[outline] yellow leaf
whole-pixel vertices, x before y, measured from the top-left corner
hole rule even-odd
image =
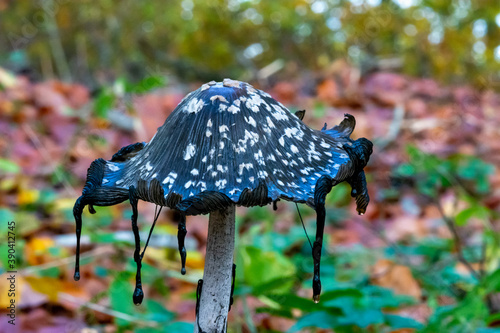
[[[0,309],[4,309],[10,305],[11,299],[15,299],[16,306],[19,304],[20,296],[23,288],[24,282],[23,278],[18,274],[15,275],[15,281],[13,280],[15,287],[11,289],[11,284],[8,278],[12,275],[8,273],[0,275]],[[15,295],[12,294],[13,291]]]
[[[57,301],[59,291],[61,290],[61,282],[57,279],[48,277],[44,277],[40,278],[30,276],[26,276],[24,280],[29,283],[33,290],[47,295],[50,301],[55,302]]]
[[[40,194],[38,190],[34,189],[21,189],[18,194],[18,203],[20,206],[32,204],[38,200]]]
[[[196,251],[189,251],[189,252],[186,259],[186,267],[190,268],[203,269],[204,265],[204,258],[202,254],[200,252]]]
[[[55,207],[54,207],[56,211],[59,211],[71,209],[72,210],[75,203],[75,198],[61,198],[55,201]]]
[[[54,240],[48,237],[35,237],[30,240],[25,246],[24,252],[27,260],[30,265],[36,265],[41,264],[47,261],[50,256],[49,249],[55,245]]]

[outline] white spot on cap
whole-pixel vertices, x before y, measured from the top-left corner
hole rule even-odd
[[[331,145],[327,143],[323,140],[322,141],[320,145],[322,147],[326,148],[330,148],[331,146]]]
[[[202,162],[205,163],[206,163],[207,159],[207,158],[206,154],[202,159]]]
[[[206,131],[206,136],[209,137],[213,134],[212,133],[208,128]]]
[[[294,145],[291,145],[290,148],[293,153],[297,153],[299,152],[298,148]]]
[[[210,99],[213,103],[216,100],[218,100],[222,102],[228,103],[228,102],[224,96],[220,95],[215,95],[211,97],[210,98]]]
[[[248,98],[245,104],[247,108],[253,111],[254,112],[259,112],[261,104],[262,103],[267,104],[261,99],[260,95],[256,94],[251,94],[251,97]]]
[[[219,132],[224,133],[222,132],[229,131],[228,127],[226,125],[222,125],[220,126],[219,127]]]
[[[149,161],[148,161],[146,165],[146,167],[147,171],[151,171],[153,167],[151,165]]]
[[[261,165],[265,165],[264,158],[261,150],[259,150],[258,153],[254,153],[254,157],[258,164]]]
[[[189,181],[187,182],[186,182],[184,186],[186,189],[192,186],[193,185],[195,184],[190,181]]]
[[[186,148],[186,150],[184,152],[184,160],[188,160],[192,157],[193,157],[196,152],[196,146],[194,144],[190,143]]]
[[[271,128],[275,128],[275,126],[271,119],[269,119],[271,118],[267,116],[266,118],[267,120],[267,125]]]
[[[187,113],[195,113],[195,114],[202,110],[205,104],[203,100],[195,98],[191,99],[185,109]]]
[[[281,108],[277,105],[273,104],[272,107],[274,108],[275,112],[272,112],[271,115],[277,120],[288,120],[289,118],[286,112]]]
[[[200,175],[199,174],[199,170],[197,169],[192,169],[190,173],[194,176]]]
[[[228,167],[227,166],[223,166],[219,164],[218,166],[217,164],[217,171],[220,171],[222,173],[226,173],[228,171]]]
[[[229,107],[228,107],[227,111],[233,114],[235,114],[239,112],[240,112],[240,108],[236,106],[234,104],[232,105]]]
[[[253,176],[251,177],[249,177],[249,181],[253,183],[255,179]]]
[[[245,169],[249,170],[253,168],[253,165],[250,163],[243,163],[239,165],[239,169],[238,173],[241,175],[242,174],[244,169]]]
[[[226,179],[223,179],[216,181],[215,184],[218,189],[222,189],[226,187],[227,181]]]
[[[176,173],[172,171],[167,176],[163,181],[163,184],[173,184],[175,180],[177,177],[177,173]]]
[[[252,118],[254,117],[249,116],[251,117],[246,118],[248,117],[245,117],[245,121],[254,127],[258,126],[257,125],[254,119]]]
[[[119,167],[114,164],[113,164],[109,162],[108,161],[107,167],[108,165],[109,170],[114,171],[118,171],[119,169]]]
[[[197,186],[200,186],[200,190],[203,191],[207,190],[206,189],[206,183],[202,181],[199,181],[197,184]]]
[[[269,174],[265,171],[262,170],[258,172],[258,177],[261,178],[266,178],[268,175]]]
[[[277,183],[282,186],[286,185],[282,182],[284,181],[278,180],[277,180]]]
[[[223,81],[223,85],[227,87],[241,88],[240,87],[240,81],[233,80],[228,78],[225,78]]]
[[[314,143],[312,142],[310,142],[309,146],[308,155],[308,159],[311,163],[312,159],[319,160],[320,160],[320,153],[314,148],[316,148]]]
[[[298,128],[294,127],[290,127],[292,128],[287,128],[286,127],[284,136],[285,135],[290,138],[294,137],[300,141],[302,141],[304,134],[304,132]]]
[[[212,121],[210,118],[207,122],[207,127],[212,127],[213,123],[212,125]]]

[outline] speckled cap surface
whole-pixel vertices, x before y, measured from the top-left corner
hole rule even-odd
[[[243,82],[226,79],[222,82],[209,82],[186,96],[166,120],[149,143],[140,143],[125,147],[109,161],[102,161],[102,181],[96,186],[126,194],[130,186],[136,186],[140,199],[183,210],[189,215],[209,212],[220,205],[234,203],[246,206],[263,205],[279,199],[307,203],[313,206],[314,191],[318,180],[325,176],[331,178],[333,185],[359,174],[366,163],[371,152],[371,143],[365,139],[354,141],[349,138],[354,126],[354,117],[347,115],[341,124],[329,130],[320,131],[309,128],[294,114],[268,94]],[[212,198],[211,207],[203,207],[199,200],[205,200]]]

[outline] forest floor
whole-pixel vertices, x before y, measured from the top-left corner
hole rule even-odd
[[[201,277],[208,221],[206,216],[188,218],[188,274],[182,278],[175,240],[177,215],[170,211],[160,216],[152,243],[145,257],[146,297],[151,300],[143,311],[122,302],[132,303],[133,253],[129,206],[125,204],[99,209],[96,215],[84,214],[82,279],[73,282],[75,241],[72,208],[82,189],[88,166],[96,158],[108,159],[123,146],[140,141],[148,141],[184,96],[202,83],[170,84],[142,94],[125,93],[119,83],[93,96],[85,86],[57,81],[33,82],[0,69],[0,215],[2,240],[8,236],[4,221],[16,221],[17,297],[17,332],[66,332],[87,327],[100,331],[131,330],[130,321],[143,328],[154,327],[159,323],[194,322],[196,281]],[[497,231],[495,219],[486,228],[481,213],[469,212],[464,223],[450,227],[445,218],[460,219],[459,213],[469,208],[468,203],[452,186],[443,186],[434,200],[418,191],[419,172],[410,172],[417,184],[396,177],[402,165],[419,165],[414,156],[435,156],[438,160],[453,163],[455,156],[468,156],[493,166],[500,166],[500,95],[490,90],[478,91],[466,86],[443,86],[430,79],[411,78],[395,73],[377,72],[361,76],[359,70],[336,62],[328,72],[307,80],[293,79],[253,85],[268,92],[292,110],[306,109],[304,123],[318,130],[326,122],[330,128],[341,121],[345,112],[357,118],[353,138],[366,137],[374,142],[374,151],[366,171],[371,201],[365,216],[355,216],[355,205],[344,186],[330,202],[341,206],[327,225],[327,251],[341,261],[357,251],[361,257],[355,259],[369,284],[390,289],[397,295],[412,296],[412,304],[393,307],[390,311],[425,325],[438,307],[460,303],[445,290],[430,290],[418,268],[424,261],[421,253],[390,254],[389,248],[397,249],[435,239],[448,240],[447,249],[451,259],[445,266],[466,280],[475,272],[495,271],[492,262],[468,257],[461,261],[461,249],[481,244],[487,230]],[[294,206],[280,203],[277,213],[270,208],[250,209],[238,208],[240,244],[260,246],[252,236],[268,231],[293,239],[288,244],[305,244],[307,238],[301,233]],[[241,289],[229,318],[237,331],[248,332],[266,330],[287,331],[297,320],[255,309],[269,304],[256,294],[246,297]],[[481,185],[481,175],[469,177],[475,184],[458,184],[467,192],[469,186],[487,186],[481,197],[471,193],[490,218],[500,211],[500,173],[497,167]],[[146,233],[154,217],[153,204],[140,203],[140,229]],[[10,301],[2,274],[0,285],[0,310],[4,312]],[[310,298],[310,283],[294,287],[300,297]],[[7,243],[0,246],[4,275],[7,267]],[[304,219],[309,230],[314,230],[311,212],[304,209]],[[2,312],[0,331],[16,332],[7,323]],[[293,261],[293,246],[289,246],[284,256]],[[386,249],[368,260],[366,254],[381,248]],[[296,319],[307,311],[302,309],[292,313]],[[265,251],[278,250],[279,246],[274,244]],[[241,285],[253,285],[247,278]],[[445,281],[443,285],[454,286],[453,282]],[[303,270],[313,272],[311,264]],[[236,274],[247,274],[245,268]]]

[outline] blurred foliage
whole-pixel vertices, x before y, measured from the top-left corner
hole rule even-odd
[[[496,86],[500,80],[498,73],[500,66],[500,2],[492,0],[478,1],[464,0],[442,1],[412,0],[310,0],[264,1],[251,0],[203,1],[119,1],[77,1],[45,0],[35,4],[27,1],[4,2],[0,9],[0,63],[22,72],[40,73],[45,77],[56,76],[81,82],[94,86],[109,82],[125,73],[134,83],[148,76],[158,76],[167,71],[182,79],[207,81],[229,76],[249,79],[261,75],[257,71],[278,60],[293,73],[296,69],[315,70],[327,68],[334,59],[345,58],[367,71],[377,68],[401,68],[403,72],[418,76],[432,76],[448,82],[472,82],[481,87]]]
[[[496,332],[495,328],[487,328],[498,320],[498,310],[489,299],[500,292],[498,259],[499,239],[491,227],[487,227],[480,244],[471,243],[468,239],[444,239],[429,237],[410,243],[394,243],[387,247],[372,249],[363,247],[337,248],[334,252],[327,249],[321,265],[324,289],[320,303],[312,306],[310,299],[298,296],[300,288],[308,289],[311,282],[311,266],[310,250],[299,221],[284,235],[267,230],[266,223],[253,226],[240,236],[238,243],[238,265],[243,265],[244,277],[238,276],[235,295],[245,298],[251,295],[258,298],[264,305],[255,310],[259,313],[266,313],[281,317],[298,319],[288,332],[302,332],[305,328],[332,329],[336,332],[392,332],[399,329],[410,329],[414,332]],[[473,156],[454,155],[444,158],[423,152],[414,146],[407,146],[408,163],[399,165],[393,172],[393,190],[401,195],[407,190],[420,193],[424,199],[439,202],[445,195],[445,191],[452,191],[458,200],[463,200],[463,208],[453,215],[443,216],[443,220],[449,220],[459,229],[475,218],[488,224],[487,220],[498,218],[498,214],[488,209],[484,202],[490,192],[489,176],[494,172],[494,167]],[[370,268],[379,258],[386,258],[409,265],[422,290],[428,307],[433,310],[433,314],[425,325],[412,318],[397,314],[399,309],[408,308],[419,303],[414,297],[398,294],[375,284],[376,278]],[[484,261],[485,267],[480,268],[471,275],[458,271],[456,251],[463,251],[463,255],[469,263]],[[237,221],[239,228],[253,221],[264,221],[268,215],[262,214],[262,209],[253,208],[247,211],[247,215]],[[305,211],[307,229],[313,229],[314,221],[306,217],[315,215]],[[341,186],[337,194],[332,193],[332,198],[340,198],[345,192]],[[487,246],[483,259],[474,257],[481,253],[481,246]],[[410,264],[417,256],[420,262],[417,266]],[[447,304],[442,303],[443,296],[453,300]],[[296,271],[286,262],[290,260],[295,263]],[[288,211],[294,209],[293,204],[287,204]],[[287,260],[281,253],[287,253]]]

